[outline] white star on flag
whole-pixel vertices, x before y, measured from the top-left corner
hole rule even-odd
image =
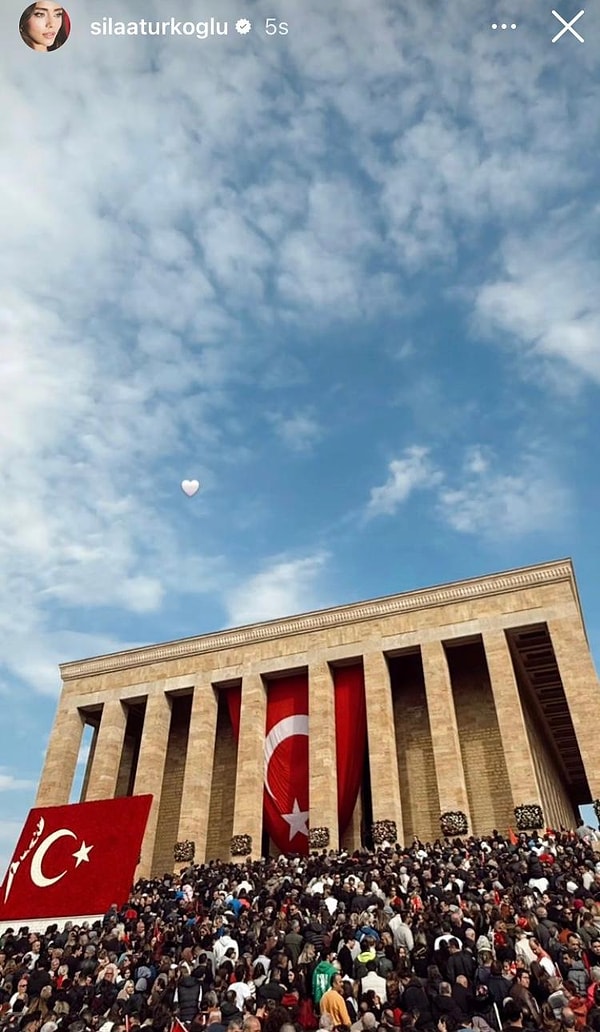
[[[289,842],[294,838],[296,834],[300,834],[305,835],[308,839],[308,825],[309,811],[300,811],[298,800],[296,799],[293,805],[293,809],[292,813],[286,814],[282,814],[283,819],[290,825]]]
[[[77,869],[82,862],[89,862],[89,855],[90,851],[95,847],[92,846],[86,846],[85,841],[82,840],[82,843],[78,851],[71,855],[76,859],[76,867]]]

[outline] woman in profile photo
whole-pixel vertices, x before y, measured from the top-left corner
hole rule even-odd
[[[33,50],[46,52],[58,50],[67,41],[70,31],[70,20],[62,5],[54,0],[38,0],[26,8],[21,16],[19,24],[19,32],[24,43]]]

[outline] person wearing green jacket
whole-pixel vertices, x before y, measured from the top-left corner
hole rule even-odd
[[[334,963],[336,956],[335,950],[329,950],[322,953],[320,962],[315,967],[312,978],[312,995],[315,1006],[318,1008],[322,997],[330,988],[332,975],[340,970],[339,964]]]

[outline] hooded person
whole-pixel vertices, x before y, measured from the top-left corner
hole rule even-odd
[[[321,960],[314,969],[312,979],[312,996],[316,1007],[318,1008],[322,997],[330,988],[332,976],[337,973],[340,969],[339,963],[335,963],[336,955],[335,950],[331,950],[322,956]]]
[[[368,965],[376,962],[376,956],[375,939],[369,934],[363,936],[360,942],[360,952],[357,956],[355,962],[355,977],[360,980],[367,975],[369,969]]]

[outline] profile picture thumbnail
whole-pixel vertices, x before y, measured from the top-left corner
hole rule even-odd
[[[63,6],[55,0],[38,0],[26,8],[21,15],[19,23],[19,30],[22,41],[31,49],[37,51],[54,51],[62,47],[69,37],[71,26],[69,15]]]

